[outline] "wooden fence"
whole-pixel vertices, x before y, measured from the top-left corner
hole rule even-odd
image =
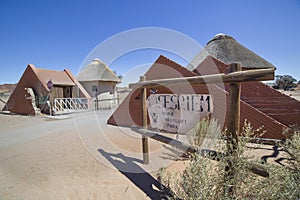
[[[166,79],[153,80],[147,81],[145,77],[141,77],[140,82],[128,85],[132,89],[136,89],[140,88],[142,95],[142,119],[143,129],[146,130],[147,128],[147,112],[146,103],[147,97],[146,88],[153,88],[161,86],[167,87],[169,86],[186,84],[188,83],[191,85],[207,84],[222,83],[229,83],[229,94],[228,96],[229,100],[227,117],[228,121],[228,134],[227,145],[229,150],[228,155],[235,155],[237,150],[238,140],[238,135],[240,131],[240,94],[241,90],[240,83],[242,82],[255,81],[259,81],[274,80],[274,73],[275,69],[272,68],[268,69],[262,69],[242,71],[242,67],[240,63],[232,63],[229,68],[229,72],[226,74],[216,74],[210,75],[189,77]],[[140,131],[142,134],[142,142],[143,160],[144,164],[149,164],[148,138],[147,131]],[[233,176],[234,171],[232,167],[232,163],[228,162],[227,178]],[[156,136],[151,138],[170,144],[166,138],[162,139]],[[253,172],[259,167],[253,166]],[[185,149],[191,149],[192,152],[195,149],[188,147]],[[172,142],[172,144],[176,144],[176,142]],[[264,171],[261,173],[264,174]]]
[[[89,100],[86,98],[55,98],[53,104],[54,115],[55,114],[63,114],[72,112],[76,112],[81,111],[88,110],[89,106]]]
[[[96,98],[94,101],[95,103],[95,109],[98,110],[108,110],[116,107],[119,106],[119,97],[117,98],[101,99]]]

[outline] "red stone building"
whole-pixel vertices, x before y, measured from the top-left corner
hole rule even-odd
[[[49,98],[50,96],[52,105],[55,98],[60,98],[65,100],[63,107],[66,108],[68,107],[66,101],[68,99],[80,98],[84,98],[89,99],[90,97],[82,86],[72,74],[69,70],[59,71],[53,70],[49,70],[37,68],[33,65],[29,64],[24,72],[17,85],[10,97],[6,105],[3,109],[9,111],[13,113],[29,115],[34,115],[41,111],[45,113],[49,113]],[[47,84],[50,80],[53,85],[52,89],[50,91]]]

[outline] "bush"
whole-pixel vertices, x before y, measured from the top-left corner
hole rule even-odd
[[[219,155],[219,162],[213,161],[208,157],[202,157],[196,154],[191,158],[190,163],[181,174],[168,173],[165,169],[161,169],[158,174],[159,180],[163,184],[170,188],[174,192],[165,195],[170,199],[300,199],[300,189],[299,191],[300,175],[299,169],[300,164],[299,160],[300,144],[300,133],[296,131],[291,139],[286,140],[285,144],[281,146],[288,155],[288,166],[281,166],[269,164],[265,164],[270,175],[267,179],[249,172],[249,163],[254,159],[246,155],[245,150],[247,149],[246,145],[254,131],[250,124],[246,123],[243,129],[243,138],[239,140],[236,156],[222,156],[229,148],[220,140],[215,148],[224,153]],[[230,162],[234,174],[228,180],[228,170],[225,170]]]
[[[291,76],[289,75],[278,75],[277,74],[276,79],[273,86],[274,89],[282,89],[286,91],[286,90],[290,90],[298,86],[297,85],[295,82],[297,81],[297,80]]]
[[[203,118],[203,119],[199,121],[195,127],[190,130],[186,133],[187,138],[190,144],[200,148],[208,148],[213,145],[213,141],[214,141],[220,137],[222,131],[220,126],[217,121],[218,120],[213,119]]]

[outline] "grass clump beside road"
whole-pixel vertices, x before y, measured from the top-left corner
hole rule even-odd
[[[295,130],[293,136],[283,144],[278,144],[287,155],[286,161],[284,165],[265,164],[270,177],[262,177],[255,174],[251,173],[249,164],[254,159],[245,153],[247,149],[246,145],[253,136],[254,131],[249,123],[245,123],[243,130],[244,137],[240,139],[237,147],[236,156],[225,156],[229,147],[222,142],[217,143],[215,148],[222,153],[217,157],[218,162],[212,160],[209,156],[203,157],[197,153],[191,156],[189,164],[181,174],[176,174],[168,172],[163,167],[158,173],[159,181],[171,190],[165,191],[165,198],[170,199],[221,199],[296,199],[300,199],[300,191],[299,187],[300,181],[300,134],[299,130]],[[226,168],[230,162],[234,171],[234,175],[230,177],[230,181],[226,177]],[[197,129],[201,131],[208,130],[210,122],[207,120],[204,122],[200,122],[204,127]],[[199,134],[199,140],[193,137],[194,144],[203,140],[203,132]]]

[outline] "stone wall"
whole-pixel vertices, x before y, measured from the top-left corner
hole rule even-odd
[[[10,94],[8,93],[2,93],[4,94],[0,94],[0,111],[2,111],[3,107],[4,109],[5,103],[3,102],[7,102],[10,96]]]

